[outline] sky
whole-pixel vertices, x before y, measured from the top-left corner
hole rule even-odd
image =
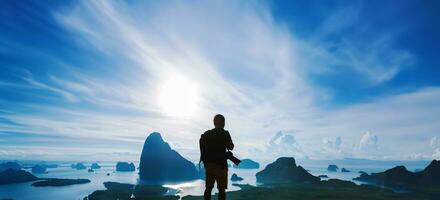
[[[0,160],[25,160],[138,161],[146,137],[152,132],[160,132],[165,140],[182,155],[195,162],[199,159],[198,140],[204,131],[213,128],[212,117],[219,112],[226,117],[226,128],[231,134],[236,147],[235,154],[243,158],[252,158],[258,161],[270,161],[279,156],[292,156],[298,159],[332,159],[359,158],[379,160],[421,160],[440,159],[440,38],[440,2],[435,0],[343,1],[294,0],[289,1],[96,1],[1,1],[0,6]]]

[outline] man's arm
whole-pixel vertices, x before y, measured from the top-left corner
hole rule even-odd
[[[227,137],[227,141],[226,145],[227,149],[232,150],[234,149],[234,145],[232,141],[231,137],[228,131],[226,132],[227,134],[226,133]]]
[[[203,141],[203,134],[202,134],[199,140],[200,157],[201,162],[203,159],[204,161],[204,149],[205,149],[202,139]]]

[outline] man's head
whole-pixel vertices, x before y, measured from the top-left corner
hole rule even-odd
[[[224,128],[225,124],[225,119],[223,115],[219,114],[215,115],[213,122],[214,120],[214,124],[215,128]]]

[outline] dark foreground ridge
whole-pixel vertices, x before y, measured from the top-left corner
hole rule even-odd
[[[359,186],[349,181],[345,181],[334,179],[327,181],[322,181],[321,183],[311,184],[288,183],[254,187],[255,186],[233,184],[242,188],[241,190],[227,193],[228,200],[323,200],[321,199],[330,200],[357,200],[355,199],[364,200],[425,200],[426,198],[407,193],[395,193],[389,190],[386,190],[371,186],[363,185]],[[184,196],[182,200],[202,200],[203,196]],[[216,195],[211,199],[217,199]]]
[[[193,163],[187,160],[178,153],[176,151],[172,150],[168,143],[163,140],[160,133],[154,132],[149,135],[146,140],[144,144],[140,160],[139,173],[140,179],[144,181],[153,182],[176,182],[183,181],[194,180],[198,178],[198,173]]]
[[[106,187],[106,190],[97,190],[83,199],[86,200],[148,200],[176,200],[180,198],[176,196],[165,195],[167,189],[161,186],[155,185],[157,186],[151,186],[153,185],[147,186],[135,185],[122,183],[112,182],[104,182],[104,186]]]
[[[90,183],[91,181],[87,179],[64,179],[50,178],[52,179],[48,179],[40,181],[39,181],[32,183],[32,186],[37,187],[44,187],[51,186],[58,187],[71,185],[80,184]]]
[[[396,193],[390,190],[387,190],[372,186],[364,185],[357,185],[350,181],[345,181],[334,179],[311,184],[295,183],[272,184],[258,187],[247,185],[233,184],[243,189],[238,191],[228,192],[228,200],[287,200],[291,199],[300,200],[319,200],[323,199],[330,200],[351,200],[355,199],[370,200],[429,200],[427,198],[410,193]],[[163,200],[173,200],[180,198],[177,196],[165,195],[167,189],[161,186],[144,186],[111,182],[104,182],[106,190],[99,190],[84,198],[84,200],[125,200],[134,199]],[[182,200],[202,200],[203,196],[184,196]],[[216,195],[211,199],[217,199]]]

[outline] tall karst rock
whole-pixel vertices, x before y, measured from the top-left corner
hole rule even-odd
[[[183,181],[194,180],[198,178],[198,174],[194,164],[187,160],[174,150],[170,148],[169,144],[164,141],[159,133],[155,132],[149,135],[146,140],[144,144],[140,160],[139,172],[140,180],[148,182],[157,182],[161,183],[170,182],[178,182]]]

